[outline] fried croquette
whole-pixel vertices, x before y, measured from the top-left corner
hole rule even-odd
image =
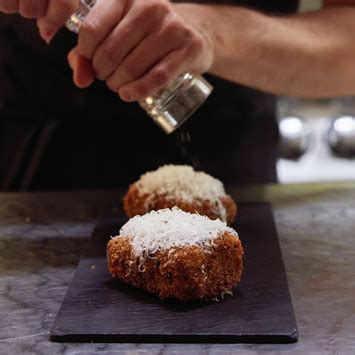
[[[138,181],[130,185],[129,189],[124,198],[124,209],[128,217],[132,217],[136,215],[142,215],[152,210],[157,210],[176,206],[187,212],[196,213],[207,216],[212,219],[219,219],[232,225],[237,212],[237,207],[233,199],[226,193],[222,182],[203,172],[195,172],[192,167],[180,165],[166,165],[153,172],[149,172],[141,176]]]
[[[242,266],[243,248],[236,232],[224,223],[218,220],[211,220],[207,217],[184,212],[175,208],[151,212],[143,216],[137,216],[130,220],[121,230],[119,236],[110,240],[107,247],[108,268],[113,277],[133,286],[158,295],[162,299],[173,298],[183,301],[202,299],[206,300],[215,298],[229,292],[240,280],[242,272]]]

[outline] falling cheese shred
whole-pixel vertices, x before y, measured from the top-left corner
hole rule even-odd
[[[136,183],[136,186],[140,195],[147,195],[148,197],[145,202],[146,208],[148,208],[150,203],[157,196],[164,196],[167,200],[182,201],[189,203],[201,204],[204,201],[209,201],[215,213],[219,215],[221,219],[225,221],[227,216],[226,209],[222,203],[221,198],[225,197],[226,193],[223,185],[221,181],[203,172],[196,172],[191,166],[183,165],[164,165],[155,171],[149,172],[142,175]]]
[[[169,209],[164,209],[156,211],[152,211],[142,216],[136,216],[130,219],[120,230],[120,234],[117,238],[128,237],[132,246],[134,256],[143,259],[147,256],[151,255],[160,250],[166,250],[178,247],[193,245],[197,245],[204,248],[211,246],[216,238],[226,232],[231,234],[238,238],[237,232],[233,229],[227,226],[226,223],[219,220],[212,220],[205,216],[198,215],[185,212],[176,207]]]

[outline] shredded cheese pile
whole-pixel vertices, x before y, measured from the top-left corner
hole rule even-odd
[[[225,221],[227,216],[226,210],[219,198],[226,196],[224,187],[221,181],[203,172],[195,172],[191,166],[183,165],[165,165],[154,171],[143,174],[136,183],[136,186],[140,195],[149,195],[145,203],[147,209],[152,200],[157,196],[164,196],[167,200],[171,199],[175,201],[184,201],[188,203],[201,203],[206,200],[210,201],[213,210]]]
[[[185,212],[176,207],[169,209],[164,209],[156,211],[152,211],[142,216],[136,216],[130,219],[121,229],[120,234],[117,238],[128,237],[132,246],[134,255],[142,259],[146,255],[150,255],[160,250],[165,250],[177,247],[192,245],[197,245],[203,247],[210,246],[214,239],[225,232],[227,232],[238,238],[237,232],[233,229],[227,226],[226,223],[219,220],[212,220],[205,216],[198,215]]]

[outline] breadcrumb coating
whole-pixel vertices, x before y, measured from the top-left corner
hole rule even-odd
[[[158,295],[161,299],[174,298],[185,301],[202,299],[206,300],[215,298],[229,292],[240,280],[243,266],[243,248],[239,238],[227,231],[215,238],[210,245],[203,247],[195,245],[190,245],[158,251],[152,255],[146,256],[143,261],[134,255],[129,237],[116,237],[110,240],[107,246],[107,258],[109,270],[113,277],[117,278],[130,285]]]
[[[206,216],[212,219],[219,219],[224,220],[223,216],[219,215],[210,200],[196,200],[192,203],[186,201],[174,199],[170,197],[168,198],[163,195],[155,195],[153,199],[151,195],[147,194],[140,195],[139,191],[135,183],[130,186],[128,191],[124,197],[123,202],[124,210],[127,216],[130,218],[136,215],[142,215],[153,210],[157,210],[176,206],[186,212],[195,213]],[[228,194],[220,198],[220,200],[226,210],[226,221],[230,226],[233,222],[237,213],[237,207],[233,199]],[[148,199],[150,203],[147,203]]]

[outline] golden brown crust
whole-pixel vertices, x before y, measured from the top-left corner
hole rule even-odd
[[[235,202],[231,196],[229,195],[224,196],[226,197],[221,198],[221,201],[223,205],[226,209],[227,215],[227,221],[226,219],[227,224],[231,225],[234,221],[237,214],[237,206]]]
[[[124,211],[130,219],[136,215],[143,215],[153,210],[157,210],[176,206],[185,212],[196,213],[207,216],[212,219],[223,218],[217,213],[216,213],[210,201],[206,200],[202,201],[197,201],[191,204],[185,201],[179,200],[168,199],[164,196],[158,195],[153,198],[147,207],[146,206],[147,199],[151,196],[148,194],[140,195],[138,190],[135,184],[131,184],[123,200],[124,204]],[[221,202],[226,209],[227,215],[227,223],[232,225],[237,213],[237,207],[233,199],[228,195],[221,198]]]
[[[145,258],[143,265],[139,266],[139,259],[132,256],[132,247],[128,237],[114,238],[108,243],[107,252],[108,268],[113,277],[117,278],[126,283],[158,295],[161,299],[176,298],[183,301],[199,299],[211,299],[231,290],[241,279],[243,250],[240,240],[230,233],[226,232],[215,240],[213,245],[207,251],[196,245],[176,248],[169,250],[159,251],[149,257]]]

